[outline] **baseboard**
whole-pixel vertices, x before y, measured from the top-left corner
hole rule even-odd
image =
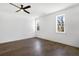
[[[53,42],[55,42],[61,44],[67,45],[72,47],[79,48],[78,46],[74,46],[74,45],[67,44],[60,42],[51,40],[44,37],[38,37],[36,38],[47,40]]]
[[[58,43],[66,45],[73,47],[79,48],[78,46],[76,46],[68,44],[62,43],[63,42],[54,41],[50,39],[43,37],[28,37],[30,38],[26,38],[17,40],[11,41],[0,43],[1,44],[9,43],[19,41],[29,39],[33,39],[33,38],[37,39],[35,38],[40,39],[47,40],[53,42],[51,41]]]
[[[29,38],[18,39],[10,41],[1,42],[0,44],[4,44],[14,42],[23,40],[35,38],[36,37],[27,37]]]

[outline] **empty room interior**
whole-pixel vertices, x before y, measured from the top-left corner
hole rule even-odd
[[[79,3],[0,3],[0,56],[79,56]]]

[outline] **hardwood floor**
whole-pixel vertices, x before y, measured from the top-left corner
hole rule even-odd
[[[72,47],[67,45],[62,44],[50,41],[38,38],[29,38],[31,39],[26,39],[12,42],[1,44],[0,45],[0,56],[79,56],[79,48]]]

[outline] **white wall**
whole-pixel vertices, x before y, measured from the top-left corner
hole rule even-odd
[[[38,37],[44,38],[52,41],[58,42],[69,45],[77,47],[79,47],[79,5],[75,5],[77,6],[74,6],[70,8],[66,9],[53,13],[49,14],[51,15],[44,16],[39,18],[40,22],[40,31],[37,32]],[[56,15],[62,15],[60,14],[65,14],[65,27],[66,33],[56,33]]]
[[[25,13],[24,15],[22,14],[21,16],[20,12],[18,15],[18,13],[14,13],[2,12],[0,10],[0,43],[2,43],[12,41],[23,39],[28,38],[34,37],[34,30],[33,29],[34,19],[30,17],[28,17],[29,15]],[[28,15],[28,16],[27,17],[27,15]]]

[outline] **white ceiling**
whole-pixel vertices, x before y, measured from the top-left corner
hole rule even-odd
[[[20,6],[22,4],[25,6],[30,5],[32,5],[30,6],[32,7],[27,10],[31,13],[30,16],[36,17],[45,15],[51,13],[61,10],[67,8],[76,4],[76,3],[14,3],[15,5]],[[8,3],[0,3],[0,12],[10,13],[14,14],[25,15],[25,14],[28,15],[28,14],[22,11],[21,11],[17,13],[15,11],[19,9],[13,6]]]

